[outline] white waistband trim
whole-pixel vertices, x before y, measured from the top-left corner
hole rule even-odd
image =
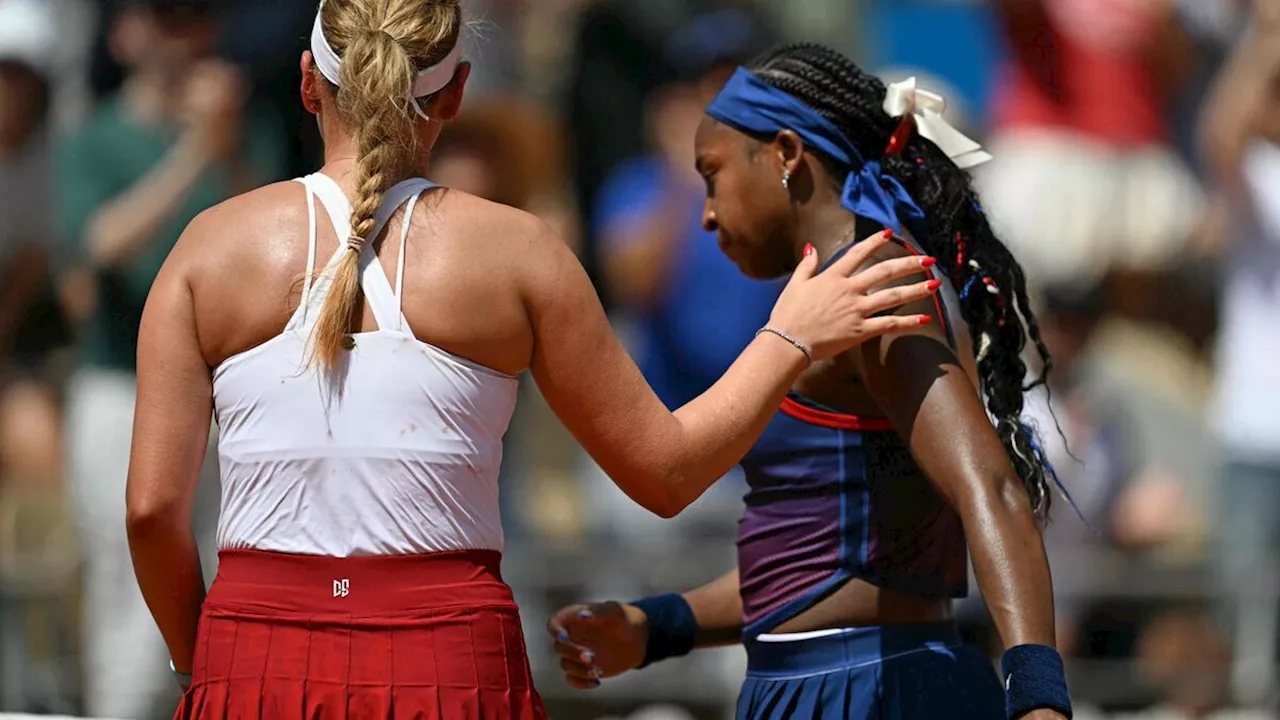
[[[821,630],[793,633],[761,634],[754,639],[758,642],[770,642],[777,643],[802,641],[852,632],[857,628],[835,628]]]

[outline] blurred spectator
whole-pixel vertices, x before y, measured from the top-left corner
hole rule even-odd
[[[98,0],[0,0],[0,5],[36,7],[42,14],[55,19],[56,23],[51,36],[40,31],[20,39],[25,47],[41,44],[40,58],[41,72],[48,84],[49,123],[52,128],[61,129],[72,127],[84,121],[92,106],[87,72],[94,34]],[[0,35],[10,38],[21,36],[32,29],[20,21],[0,27]]]
[[[50,104],[50,85],[46,74],[56,37],[55,19],[32,0],[0,0],[0,481],[31,483],[47,492],[58,479],[61,458],[59,419],[49,377],[48,352],[66,340],[50,281],[49,258],[55,239],[47,129]]]
[[[74,304],[84,316],[81,366],[69,383],[67,408],[68,471],[85,558],[84,609],[85,705],[91,715],[121,718],[147,718],[173,693],[166,650],[134,583],[124,530],[124,495],[136,385],[134,374],[138,325],[150,284],[183,228],[198,212],[236,193],[280,176],[283,166],[283,143],[277,123],[245,105],[243,83],[233,68],[205,58],[216,36],[216,18],[209,0],[132,0],[109,19],[109,46],[126,73],[119,92],[105,101],[92,121],[58,148],[57,184],[69,272],[80,280]],[[217,501],[203,496],[216,490],[216,473],[211,452],[195,521],[202,534],[211,532]]]
[[[1192,47],[1171,0],[999,0],[1012,53],[997,91],[996,130],[990,146],[995,160],[976,174],[994,224],[1035,277],[1044,281],[1097,280],[1111,267],[1146,270],[1168,267],[1185,246],[1199,218],[1201,199],[1197,184],[1179,157],[1168,147],[1167,107],[1185,80]]]
[[[695,27],[692,18],[729,3],[721,0],[653,0],[642,4],[627,0],[598,0],[585,3],[578,25],[574,52],[568,59],[565,107],[565,119],[573,146],[572,176],[578,195],[576,205],[587,213],[598,207],[603,184],[619,164],[643,152],[648,120],[645,108],[651,93],[675,74],[666,46],[683,24],[687,30]],[[713,22],[703,22],[700,35],[686,34],[695,50],[715,50],[723,40],[733,41],[741,32],[728,25],[722,37]],[[597,228],[588,223],[583,244],[583,263],[598,282],[601,276],[597,252]],[[611,289],[606,285],[601,288],[606,304],[611,303]],[[749,41],[759,43],[763,38],[758,35]]]
[[[55,239],[48,138],[51,115],[52,77],[58,33],[53,7],[39,0],[0,0],[0,651],[5,673],[0,679],[0,709],[29,709],[67,690],[41,680],[57,674],[54,668],[33,655],[34,623],[63,620],[56,598],[42,594],[69,590],[75,561],[61,493],[62,431],[56,391],[60,378],[54,352],[69,340],[52,286],[49,261]]]
[[[1044,303],[1039,313],[1042,333],[1053,354],[1054,364],[1048,387],[1029,396],[1026,414],[1041,430],[1045,451],[1084,520],[1065,502],[1056,505],[1053,522],[1045,531],[1045,544],[1054,570],[1055,604],[1060,648],[1069,653],[1077,646],[1076,632],[1090,601],[1089,592],[1095,585],[1099,557],[1106,552],[1111,535],[1109,518],[1117,497],[1132,477],[1140,460],[1129,432],[1130,425],[1123,409],[1110,399],[1092,392],[1089,363],[1091,344],[1105,309],[1100,287],[1092,286],[1082,290],[1074,287],[1048,287],[1044,292]]]
[[[1117,715],[1115,720],[1267,720],[1272,715],[1259,711],[1239,711],[1230,709],[1229,694],[1230,652],[1206,614],[1193,609],[1173,609],[1163,613],[1144,626],[1138,645],[1138,664],[1140,672],[1157,691],[1161,702],[1141,713]]]
[[[1263,595],[1280,581],[1280,427],[1275,417],[1280,403],[1280,337],[1275,328],[1280,311],[1280,19],[1256,22],[1222,72],[1206,108],[1202,136],[1206,163],[1213,170],[1221,203],[1229,209],[1230,226],[1222,244],[1226,273],[1218,351],[1218,378],[1214,417],[1225,450],[1219,497],[1221,530],[1218,564],[1234,600],[1237,687],[1246,700],[1255,701],[1280,686],[1275,670],[1280,625],[1275,597]],[[1280,9],[1271,0],[1257,0],[1254,6]]]
[[[308,47],[308,39],[318,4],[317,0],[219,0],[222,20],[215,52],[218,57],[235,65],[243,73],[251,91],[251,102],[278,115],[283,126],[289,129],[287,148],[288,176],[300,176],[313,172],[320,164],[322,149],[317,125],[313,116],[306,112],[298,98],[300,54]]]
[[[675,80],[656,89],[647,100],[645,117],[651,153],[620,164],[604,183],[591,219],[600,240],[604,276],[619,313],[637,325],[632,354],[660,398],[673,409],[692,400],[715,382],[768,317],[781,286],[776,282],[760,282],[746,278],[718,248],[714,233],[702,228],[703,183],[694,167],[694,136],[707,106],[737,63],[753,50],[754,29],[746,17],[722,12],[698,18],[673,36],[668,44],[669,65],[680,70]]]
[[[553,120],[537,107],[513,96],[494,96],[467,105],[460,116],[447,125],[433,151],[431,174],[434,182],[530,212],[552,225],[571,247],[577,248],[579,235],[571,200],[565,160],[565,145]]]

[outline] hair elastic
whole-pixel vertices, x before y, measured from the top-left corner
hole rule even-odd
[[[910,114],[902,117],[885,150],[885,156],[893,156],[899,154],[905,148],[916,128],[913,117]]]

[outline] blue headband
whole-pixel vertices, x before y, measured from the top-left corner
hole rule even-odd
[[[922,227],[925,219],[923,212],[896,178],[884,173],[879,160],[865,160],[848,138],[826,118],[793,96],[769,85],[745,68],[738,68],[706,111],[713,118],[740,131],[771,136],[784,129],[793,130],[809,146],[850,169],[843,186],[841,205],[852,213],[877,222],[900,233],[904,222],[909,226]]]

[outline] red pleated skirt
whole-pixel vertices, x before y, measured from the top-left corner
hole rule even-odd
[[[533,685],[516,604],[499,571],[500,554],[489,550],[409,556],[337,558],[245,551],[223,551],[216,579],[202,608],[192,682],[175,717],[180,719],[361,720],[405,719],[454,720],[541,720],[547,716]]]

